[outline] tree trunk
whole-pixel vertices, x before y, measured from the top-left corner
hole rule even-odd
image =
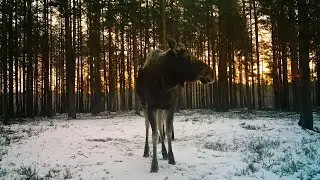
[[[60,109],[60,113],[65,113],[66,111],[66,93],[65,75],[65,63],[66,59],[65,55],[66,51],[65,53],[66,46],[65,48],[66,40],[62,37],[65,36],[66,32],[63,31],[63,19],[61,19],[61,39],[60,46],[61,44],[61,56],[59,60],[60,60],[60,83],[59,81],[60,87],[60,103],[58,104]]]
[[[107,69],[106,51],[106,47],[105,40],[106,42],[106,37],[103,33],[102,35],[102,46],[103,50],[102,48],[103,58],[103,71],[104,87],[104,95],[102,99],[103,99],[103,110],[105,110],[106,106],[105,108],[106,102],[108,102],[107,98],[108,94],[108,84],[107,75],[107,71],[106,67]],[[103,28],[103,32],[106,31],[105,30],[104,25]],[[105,14],[102,14],[102,17],[105,16]],[[104,18],[100,18],[102,19]]]
[[[212,49],[212,67],[214,71],[214,77],[218,77],[216,75],[216,45],[217,37],[217,33],[215,25],[213,25],[212,40],[211,39],[212,47],[211,45]],[[213,99],[213,103],[212,107],[216,109],[218,104],[218,99],[217,101],[218,93],[218,88],[217,84],[219,83],[215,82],[212,86],[213,86],[212,89]],[[217,81],[217,79],[214,80]],[[213,17],[213,14],[212,15]]]
[[[310,96],[310,78],[309,57],[310,35],[309,31],[308,10],[308,5],[306,1],[307,0],[299,0],[298,3],[298,14],[299,36],[299,62],[301,70],[300,69],[301,74],[300,87],[300,119],[298,124],[303,128],[309,129],[312,130],[313,128],[313,121],[312,108]]]
[[[26,49],[27,55],[27,71],[26,90],[27,90],[26,95],[26,102],[27,116],[29,117],[33,117],[33,108],[34,104],[33,97],[33,50],[32,52],[33,42],[32,25],[33,23],[32,16],[32,2],[33,1],[29,0],[27,2],[27,18],[26,31],[27,45]]]
[[[226,27],[227,19],[227,13],[231,13],[226,11],[226,6],[228,6],[228,2],[220,2],[219,0],[219,28],[220,42],[219,63],[219,68],[218,66],[219,71],[218,75],[219,79],[218,84],[220,99],[220,106],[219,110],[222,111],[227,111],[229,103],[228,98],[228,87],[227,70],[227,66],[228,58],[227,53],[228,47],[227,42],[228,44],[226,32],[227,26]]]
[[[68,117],[72,119],[76,119],[75,95],[75,63],[74,50],[72,46],[71,24],[71,20],[70,22],[71,16],[69,0],[65,0],[64,4],[65,12],[65,36],[66,42],[65,46],[66,50],[66,69],[67,83],[66,81],[67,87],[67,95],[68,99],[67,101]]]
[[[249,39],[248,37],[244,37],[243,43],[244,55],[245,59],[244,63],[245,75],[245,89],[246,93],[245,98],[245,104],[247,108],[251,108],[251,98],[250,94],[249,77],[249,66],[248,62],[249,60],[249,56],[248,51],[249,47],[248,43]],[[245,0],[242,0],[242,8],[243,6],[242,12],[244,20],[245,23],[246,21],[246,5]],[[244,34],[247,35],[247,28],[245,28],[245,30]]]
[[[283,77],[282,84],[283,82],[282,89],[282,108],[283,110],[287,110],[289,109],[288,105],[289,97],[288,82],[288,78],[287,61],[287,48],[286,43],[282,43],[282,61]]]
[[[21,77],[19,78],[19,57],[21,57],[21,53],[19,45],[20,45],[19,38],[19,32],[18,27],[16,24],[14,32],[15,50],[15,66],[15,98],[16,96],[15,100],[16,112],[16,117],[19,117],[20,115],[20,104],[19,100],[20,100],[19,94],[21,92],[21,88],[19,93],[19,79],[21,80]],[[18,24],[18,16],[19,15],[15,14],[15,23]],[[18,5],[14,6],[17,8]],[[0,77],[1,79],[1,74]]]
[[[252,3],[250,0],[250,7],[249,11],[250,17],[250,28],[249,26],[250,30],[249,29],[250,33],[250,49],[249,51],[250,55],[251,71],[252,90],[252,106],[251,106],[254,110],[255,108],[255,90],[254,85],[255,87],[254,74],[254,70],[253,66],[254,68],[253,52],[253,47],[252,43],[253,39],[252,34],[253,36],[252,31]]]
[[[115,66],[113,62],[113,54],[112,39],[113,41],[112,34],[112,29],[110,28],[108,29],[109,43],[109,95],[108,110],[111,111],[115,111],[115,85],[116,87],[115,80],[115,75],[114,70],[115,72]]]
[[[236,108],[238,107],[237,92],[236,77],[236,68],[235,59],[234,59],[235,57],[233,48],[234,48],[232,43],[231,56],[231,60],[233,68],[232,67],[232,71],[233,69],[232,76],[233,74],[232,79],[233,84],[232,82],[233,95],[232,93],[234,104],[233,104],[234,106],[232,107]]]
[[[258,99],[258,109],[262,109],[262,103],[261,90],[260,73],[260,61],[259,44],[259,36],[258,31],[259,33],[258,26],[258,19],[256,7],[256,0],[253,0],[254,19],[255,23],[255,30],[256,50],[257,68],[257,81]]]
[[[39,20],[38,13],[36,13],[35,16],[36,26],[34,30],[34,39],[35,39],[34,43],[35,47],[34,54],[35,58],[34,59],[34,79],[33,79],[35,95],[34,93],[34,112],[33,110],[34,116],[38,116],[39,114],[39,48],[40,40],[39,42],[40,35]],[[36,3],[35,8],[38,9],[39,7],[39,0],[36,0]]]
[[[234,108],[233,86],[233,74],[234,64],[231,51],[232,51],[232,43],[230,42],[228,42],[227,53],[229,68],[228,74],[229,86],[229,93],[230,107],[233,108]]]
[[[124,17],[122,16],[121,20],[120,38],[120,68],[119,66],[120,72],[119,71],[120,79],[120,108],[121,110],[125,110],[126,105],[125,100],[125,67],[124,46],[125,41],[124,38],[124,24],[123,19]]]
[[[100,30],[101,26],[99,21],[101,16],[101,6],[100,2],[97,2],[93,1],[88,3],[88,9],[89,31],[89,48],[92,62],[90,62],[91,74],[91,86],[93,94],[93,99],[91,105],[91,109],[93,114],[96,115],[101,112],[102,112],[103,108],[102,97],[101,78],[100,74],[101,64],[101,55],[100,34]]]
[[[157,40],[156,35],[156,25],[157,27],[156,22],[156,15],[155,11],[156,13],[155,9],[156,5],[156,0],[152,0],[153,7],[152,8],[153,25],[152,28],[153,34],[153,38],[152,36],[153,40],[153,47],[155,50],[156,46],[156,38]]]
[[[137,47],[137,14],[136,10],[137,2],[138,1],[134,0],[131,2],[133,3],[132,8],[133,6],[132,23],[132,41],[133,51],[132,58],[134,69],[134,79],[136,80],[138,73],[138,59],[137,54],[138,56]],[[138,98],[135,92],[135,113],[139,115],[140,115],[140,103]]]
[[[295,21],[296,21],[295,17],[294,4],[292,3],[289,7],[289,16],[290,26],[289,28],[291,29],[289,34],[290,36],[289,46],[290,50],[291,64],[291,72],[292,88],[293,106],[293,110],[298,113],[300,108],[299,105],[299,94],[297,89],[298,77],[298,55],[297,50],[298,52],[297,37],[297,32],[296,25]]]
[[[160,7],[161,23],[161,34],[160,39],[161,37],[160,45],[161,43],[161,49],[164,50],[166,49],[166,23],[165,19],[166,15],[165,14],[166,0],[160,0]]]
[[[211,12],[210,10],[208,11],[207,20],[208,20],[207,25],[207,49],[208,57],[207,62],[208,60],[208,65],[211,66],[211,62],[212,63],[210,54],[212,49],[211,46],[211,39],[212,41],[211,35],[212,37],[211,33],[211,29],[213,25],[210,23],[212,23],[211,20],[212,16],[211,18]],[[208,88],[206,89],[210,92],[208,92],[208,101],[207,108],[212,108],[213,104],[213,85],[211,85],[213,84],[209,85],[209,90]]]
[[[6,0],[4,0],[2,3],[2,27],[1,25],[2,34],[1,49],[2,49],[1,53],[2,71],[2,77],[3,81],[2,82],[3,86],[2,105],[2,110],[1,108],[3,121],[4,124],[8,124],[9,120],[8,111],[8,94],[7,75],[7,71],[8,51],[7,47],[8,43],[7,36],[8,27],[7,22],[7,13],[6,15],[7,9],[7,4]]]
[[[242,55],[243,54],[239,53],[239,58],[238,56],[239,62],[239,67],[238,65],[239,73],[239,98],[240,108],[243,108],[244,107],[243,94],[243,84],[242,80],[243,76],[242,72],[243,74],[242,65]]]
[[[316,56],[317,59],[316,60],[317,64],[316,62],[316,71],[317,75],[316,86],[316,102],[317,107],[320,107],[320,45],[317,45]]]
[[[277,109],[277,111],[280,107],[280,89],[279,84],[278,67],[278,58],[277,53],[276,28],[277,28],[276,25],[274,18],[275,17],[271,17],[272,29],[272,49],[273,55],[272,72],[273,85],[274,95],[274,101],[275,109]]]
[[[78,66],[80,66],[79,72],[80,70],[80,76],[77,77],[80,79],[80,83],[78,88],[79,92],[79,112],[82,113],[84,112],[84,83],[83,74],[83,50],[82,45],[83,47],[82,35],[82,13],[81,9],[82,5],[82,0],[78,0],[78,10],[79,8],[78,15],[78,50],[79,54],[78,61],[79,62]]]
[[[128,80],[128,91],[127,95],[128,94],[127,98],[128,106],[128,110],[132,111],[132,98],[133,100],[132,95],[133,90],[132,87],[132,61],[131,54],[132,50],[131,48],[132,46],[131,35],[127,35],[128,43],[128,48],[127,46],[129,53],[127,56],[127,64]]]
[[[14,37],[13,28],[13,6],[12,8],[13,3],[8,3],[8,13],[9,17],[8,22],[8,35],[9,33],[8,42],[8,58],[9,70],[8,68],[9,76],[9,82],[8,107],[8,113],[9,117],[13,117],[14,115],[14,105],[13,80],[13,75],[14,49],[14,40],[13,35]]]
[[[44,6],[43,15],[44,22],[43,49],[42,54],[43,52],[42,58],[44,66],[44,70],[43,68],[44,74],[44,108],[44,113],[47,117],[51,117],[52,115],[51,98],[51,92],[49,84],[50,84],[49,79],[49,64],[50,66],[49,59],[49,45],[48,22],[48,4],[47,0],[44,0]]]

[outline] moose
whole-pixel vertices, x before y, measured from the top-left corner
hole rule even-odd
[[[153,50],[147,55],[146,60],[142,67],[139,70],[135,85],[137,97],[139,98],[144,113],[146,134],[145,139],[145,145],[143,157],[149,157],[149,146],[148,142],[149,128],[149,124],[151,124],[153,152],[152,157],[151,172],[158,172],[157,149],[158,132],[159,130],[163,159],[168,160],[169,164],[175,165],[175,159],[172,150],[172,137],[174,113],[181,90],[185,82],[190,82],[199,81],[204,84],[208,84],[213,83],[215,78],[213,69],[190,53],[183,44],[168,36],[167,38],[169,49],[165,51],[157,49]],[[164,141],[164,127],[168,143],[168,153]]]

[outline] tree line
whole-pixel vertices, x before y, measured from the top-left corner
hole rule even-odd
[[[301,114],[300,125],[312,130],[312,107],[320,106],[320,35],[320,2],[313,0],[200,0],[193,1],[183,0],[57,0],[2,0],[0,18],[0,109],[1,117],[6,123],[15,118],[42,116],[50,117],[56,113],[68,113],[69,118],[76,118],[76,113],[90,112],[96,114],[105,111],[134,110],[139,114],[140,106],[134,92],[134,82],[139,68],[143,63],[148,52],[155,48],[167,49],[165,39],[168,34],[186,45],[193,54],[215,69],[217,80],[215,84],[206,87],[198,83],[186,83],[178,107],[183,109],[198,108],[208,108],[220,111],[226,111],[233,108],[264,109],[268,108],[287,111],[295,111]],[[309,64],[313,65],[310,72]]]

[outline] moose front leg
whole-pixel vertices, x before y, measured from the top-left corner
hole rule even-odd
[[[155,115],[157,110],[155,109],[148,108],[147,112],[149,121],[151,126],[152,132],[152,138],[153,150],[153,154],[151,168],[151,172],[157,172],[158,170],[157,152],[157,143],[158,133],[157,124],[157,120]]]
[[[165,146],[164,139],[165,139],[164,132],[164,122],[165,116],[164,118],[165,112],[165,110],[158,110],[157,113],[157,125],[159,129],[160,136],[160,140],[162,148],[162,155],[164,160],[165,160],[169,159],[167,158],[168,154],[167,156],[167,150]]]
[[[166,111],[166,129],[168,144],[168,156],[169,164],[173,164],[173,165],[175,164],[175,160],[174,155],[172,151],[172,146],[171,142],[172,140],[173,124],[173,115],[174,113],[172,109],[170,109]]]

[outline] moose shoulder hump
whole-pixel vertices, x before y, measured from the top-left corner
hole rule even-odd
[[[155,50],[151,50],[148,54],[146,58],[146,60],[144,64],[143,68],[147,68],[151,67],[150,68],[154,65],[159,64],[161,64],[162,58],[159,58],[163,56],[167,53],[167,51],[163,51],[158,49],[153,49]]]

